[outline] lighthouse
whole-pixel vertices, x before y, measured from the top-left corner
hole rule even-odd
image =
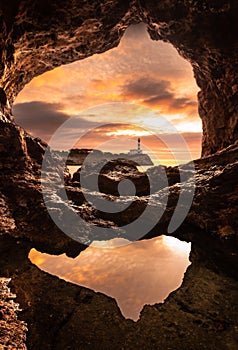
[[[142,152],[140,144],[140,138],[138,138],[137,143],[137,149],[131,149],[128,153],[129,155],[133,155],[142,154]]]
[[[140,154],[141,153],[140,142],[140,138],[138,138],[138,146],[137,153]]]

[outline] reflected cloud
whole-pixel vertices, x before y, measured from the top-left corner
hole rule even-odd
[[[29,256],[31,261],[37,265],[43,270],[60,277],[66,280],[89,288],[115,298],[122,313],[127,318],[137,320],[142,309],[145,304],[151,304],[163,302],[170,292],[176,289],[181,285],[184,274],[189,264],[189,255],[191,248],[191,243],[182,242],[172,237],[161,236],[150,240],[134,242],[129,244],[127,240],[123,239],[115,239],[110,241],[94,242],[75,259],[70,258],[65,255],[55,256],[44,254],[32,249]]]

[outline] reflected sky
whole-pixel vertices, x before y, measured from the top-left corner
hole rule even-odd
[[[66,280],[89,288],[115,298],[120,309],[125,318],[129,318],[136,321],[139,317],[140,312],[145,304],[152,304],[163,302],[170,292],[176,289],[181,285],[185,271],[190,264],[189,255],[192,244],[180,241],[173,237],[161,236],[153,239],[130,243],[124,239],[116,239],[106,242],[94,242],[75,259],[70,258],[65,255],[55,256],[44,254],[32,249],[29,255],[31,261],[43,270]]]

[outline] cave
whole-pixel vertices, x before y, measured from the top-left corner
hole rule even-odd
[[[9,312],[1,312],[0,317],[6,322],[0,344],[6,348],[29,349],[111,349],[134,349],[138,348],[159,349],[208,349],[233,349],[237,348],[237,308],[237,226],[237,136],[238,132],[237,115],[238,96],[237,71],[238,62],[237,53],[238,5],[236,1],[154,1],[150,0],[116,1],[84,1],[72,0],[47,2],[43,0],[32,1],[22,0],[0,4],[1,22],[1,79],[0,100],[1,122],[0,138],[1,166],[1,250],[0,277],[11,278],[9,285],[22,311],[16,310],[19,319],[7,324]],[[192,243],[190,258],[192,264],[188,269],[181,287],[170,295],[164,304],[144,307],[138,322],[123,319],[114,300],[99,293],[68,283],[41,271],[28,260],[29,250],[35,248],[42,252],[58,255],[64,253],[75,258],[86,246],[66,236],[51,220],[42,197],[40,181],[41,165],[46,146],[40,139],[33,138],[14,122],[12,106],[17,95],[34,77],[61,65],[102,53],[118,45],[127,26],[141,22],[145,23],[152,40],[161,40],[171,43],[178,51],[180,55],[191,63],[196,81],[200,89],[198,94],[199,112],[203,126],[202,157],[194,161],[196,173],[196,190],[189,213],[180,228],[173,232],[174,236]],[[171,189],[171,200],[156,229],[148,233],[144,239],[155,237],[158,233],[167,231],[178,193],[176,184]],[[1,302],[6,301],[7,286],[1,282]]]

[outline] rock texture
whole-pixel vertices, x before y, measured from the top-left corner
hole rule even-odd
[[[224,238],[237,236],[238,218],[237,214],[238,202],[238,184],[237,180],[238,162],[238,146],[235,145],[212,156],[195,161],[195,174],[188,164],[181,166],[180,173],[177,167],[163,167],[166,174],[167,182],[162,175],[162,166],[157,166],[148,170],[151,182],[148,181],[148,193],[152,187],[150,198],[150,202],[148,205],[148,196],[135,197],[133,202],[131,196],[123,196],[119,199],[111,195],[106,198],[111,201],[117,201],[118,209],[117,213],[107,213],[94,209],[91,204],[85,200],[82,190],[67,185],[66,190],[70,199],[75,204],[79,206],[77,210],[82,217],[91,223],[100,220],[109,221],[107,226],[114,225],[123,226],[136,219],[141,215],[147,206],[150,208],[148,220],[154,218],[157,223],[153,229],[143,237],[150,238],[158,235],[158,232],[167,232],[168,226],[177,205],[178,199],[181,192],[180,175],[181,173],[186,174],[185,191],[189,192],[195,180],[196,188],[192,204],[188,214],[182,226],[173,234],[181,238],[185,238],[193,241],[193,237],[200,234],[201,230],[208,234]],[[158,214],[158,210],[161,206],[168,190],[168,184],[170,184],[168,202],[163,215],[161,219],[156,221]],[[118,178],[123,179],[123,174],[118,166],[117,173]],[[120,207],[125,207],[126,203],[131,203],[126,210],[120,210]],[[94,192],[90,197],[97,197],[100,193]],[[132,171],[129,178],[133,179]],[[106,181],[104,176],[100,181]],[[140,189],[140,180],[137,184]]]
[[[0,181],[2,197],[1,202],[1,212],[3,216],[0,240],[0,276],[11,277],[11,289],[16,295],[22,311],[19,318],[27,322],[28,334],[26,342],[28,349],[64,349],[68,347],[74,349],[110,348],[111,344],[117,349],[148,348],[152,349],[165,348],[177,349],[182,347],[206,350],[208,341],[211,349],[236,349],[237,345],[237,280],[238,272],[237,247],[237,145],[232,146],[211,156],[195,161],[197,189],[190,212],[183,226],[175,233],[177,237],[193,241],[192,264],[180,289],[171,295],[165,304],[145,308],[139,321],[135,323],[123,319],[114,301],[107,297],[65,282],[44,273],[29,263],[27,256],[31,247],[53,254],[65,252],[70,256],[76,256],[85,246],[74,241],[62,233],[49,217],[42,198],[40,182],[40,165],[45,146],[36,140],[32,140],[23,130],[12,123],[1,122],[1,176]],[[78,209],[88,220],[105,227],[113,225],[118,226],[136,217],[147,203],[146,198],[140,197],[140,201],[135,200],[129,211],[122,212],[118,220],[109,216],[92,210],[77,187],[66,187],[69,193],[76,191],[70,199],[74,201],[78,199]],[[152,237],[165,232],[180,190],[176,168],[166,172],[171,175],[170,199],[164,215],[157,226],[146,238]],[[58,182],[59,174],[59,163],[56,159],[46,181]],[[52,193],[52,206],[60,212],[62,205],[59,194]],[[164,189],[161,185],[159,190],[153,194],[155,208],[164,194]],[[188,171],[188,184],[190,180],[189,165],[184,166],[184,171]],[[118,234],[123,236],[123,232],[118,230]],[[153,172],[160,172],[157,167]],[[83,226],[78,231],[83,233]]]
[[[0,167],[1,173],[0,177],[1,199],[1,211],[3,215],[3,219],[1,223],[0,234],[8,233],[12,236],[20,238],[26,238],[41,249],[47,251],[64,252],[68,251],[69,254],[77,254],[85,247],[71,240],[58,229],[49,216],[43,201],[41,190],[40,175],[42,158],[45,150],[45,145],[33,139],[19,127],[11,123],[6,123],[0,120],[0,137],[1,143],[0,156]],[[53,182],[57,177],[58,162],[56,160],[54,168],[49,176]]]
[[[104,165],[105,161],[100,162],[86,165],[82,170],[80,169],[74,174],[71,182],[73,185],[77,182],[80,186],[80,178],[81,172],[83,177],[83,186],[88,189],[94,191],[98,188],[100,192],[116,196],[123,195],[128,195],[129,192],[132,191],[131,186],[133,183],[134,187],[134,195],[139,196],[146,195],[150,195],[150,187],[149,180],[145,172],[140,172],[137,168],[137,163],[132,161],[119,158],[108,162]],[[122,188],[120,194],[118,186],[123,181],[128,181]]]
[[[17,296],[10,292],[8,285],[10,280],[5,278],[0,278],[0,339],[0,348],[2,349],[23,350],[27,349],[25,344],[27,328],[24,322],[17,320],[17,312],[19,312],[19,305],[12,300]]]
[[[164,1],[142,0],[140,2],[144,19],[149,26],[149,31],[152,38],[157,40],[161,39],[171,43],[176,47],[182,56],[190,61],[193,67],[195,79],[201,91],[198,93],[199,113],[203,123],[203,145],[202,152],[203,156],[208,155],[228,146],[236,141],[238,136],[237,111],[238,98],[237,81],[237,70],[238,62],[237,57],[238,43],[235,34],[238,28],[237,14],[238,5],[235,0],[227,1]]]

